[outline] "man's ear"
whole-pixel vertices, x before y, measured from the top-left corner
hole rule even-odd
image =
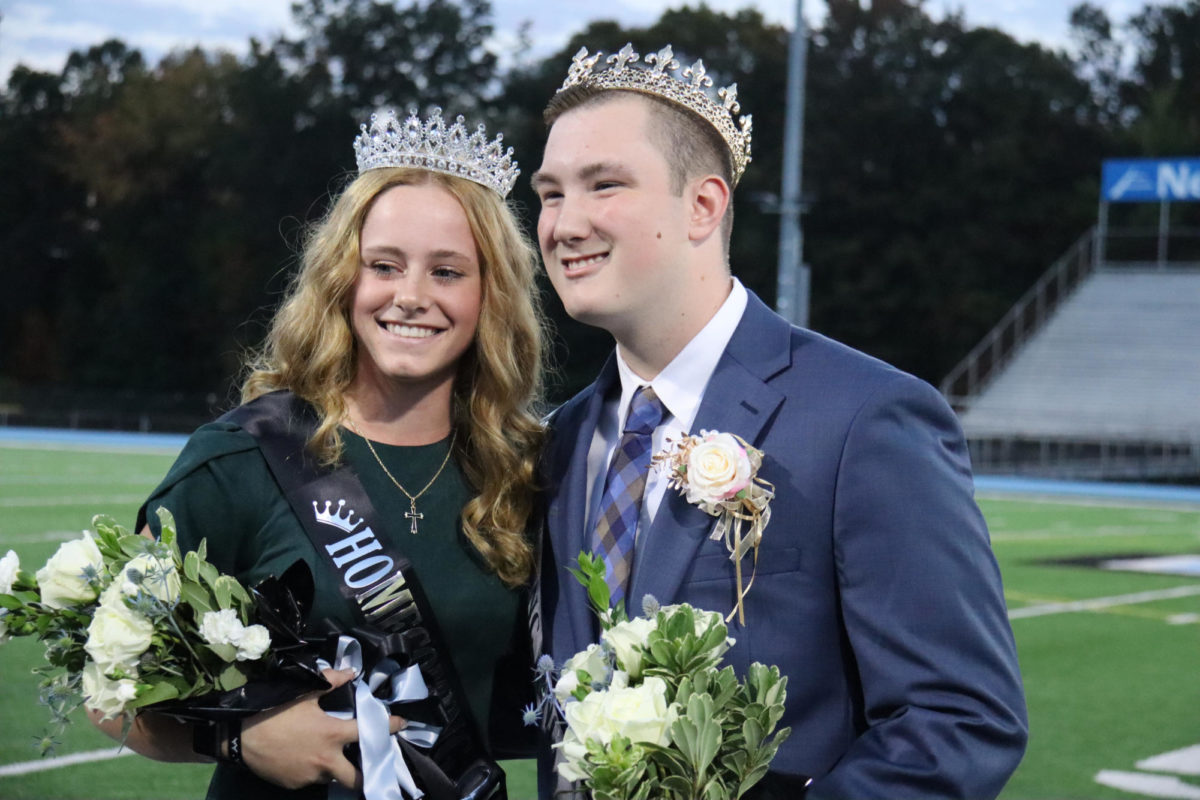
[[[709,175],[695,180],[690,184],[689,193],[691,213],[689,224],[689,239],[694,242],[702,241],[719,228],[731,199],[730,189],[727,183],[717,175]]]

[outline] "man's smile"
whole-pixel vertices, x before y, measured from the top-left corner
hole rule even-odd
[[[595,254],[565,257],[561,257],[560,261],[565,270],[569,273],[581,270],[601,263],[608,257],[609,253],[605,252]]]

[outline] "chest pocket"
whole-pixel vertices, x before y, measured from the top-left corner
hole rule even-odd
[[[685,583],[696,583],[710,581],[729,581],[734,579],[735,567],[722,543],[712,543],[720,546],[720,552],[711,552],[700,555],[694,560],[685,579]],[[802,552],[799,548],[791,547],[769,548],[765,545],[759,549],[757,564],[757,577],[774,574],[799,571],[802,563]],[[752,556],[747,556],[742,563],[743,575],[748,580],[753,568]]]

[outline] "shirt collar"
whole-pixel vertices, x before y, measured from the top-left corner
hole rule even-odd
[[[730,294],[712,318],[655,378],[648,382],[673,419],[671,424],[672,432],[678,429],[685,433],[689,431],[698,411],[705,389],[744,313],[748,297],[746,288],[734,276]],[[617,347],[616,360],[621,386],[621,394],[618,407],[618,419],[622,429],[634,392],[646,383],[625,362]]]

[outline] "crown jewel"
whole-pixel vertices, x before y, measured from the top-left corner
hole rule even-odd
[[[567,77],[558,92],[574,86],[586,86],[601,89],[634,91],[654,95],[683,106],[698,114],[715,128],[729,149],[733,168],[733,184],[737,184],[751,158],[752,117],[748,113],[735,121],[733,116],[740,113],[736,83],[719,89],[716,101],[705,91],[714,85],[701,60],[681,69],[669,44],[657,52],[647,54],[643,60],[628,42],[619,52],[609,55],[597,72],[596,67],[602,55],[601,51],[590,54],[585,46],[574,55]]]
[[[392,109],[372,114],[370,128],[364,123],[354,145],[359,174],[371,169],[387,167],[418,167],[468,179],[494,190],[503,198],[511,191],[520,172],[512,158],[513,149],[502,150],[503,134],[498,134],[494,140],[488,141],[484,125],[480,124],[474,133],[469,133],[460,114],[448,128],[439,108],[434,107],[427,120],[421,121],[415,109],[410,110],[410,115],[402,124]]]

